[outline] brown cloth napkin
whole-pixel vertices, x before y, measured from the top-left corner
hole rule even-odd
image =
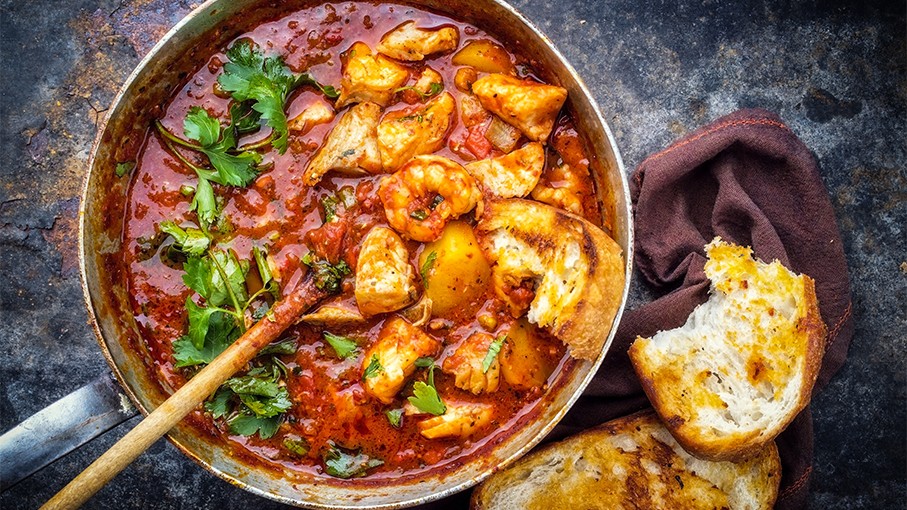
[[[551,436],[556,439],[649,406],[626,352],[637,335],[646,336],[682,325],[695,307],[708,299],[709,280],[704,275],[704,246],[718,234],[727,241],[752,247],[756,256],[766,261],[777,259],[789,268],[814,278],[822,316],[828,328],[826,352],[814,392],[825,385],[844,362],[853,331],[849,282],[842,243],[828,195],[811,152],[776,115],[761,109],[735,111],[642,161],[630,181],[635,223],[635,261],[644,281],[665,295],[624,315],[606,360],[584,394]],[[776,509],[806,508],[813,452],[812,418],[808,406],[777,439],[782,465],[782,479]]]

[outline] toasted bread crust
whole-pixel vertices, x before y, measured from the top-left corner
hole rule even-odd
[[[701,461],[682,450],[660,423],[655,413],[649,410],[611,421],[535,451],[490,477],[473,492],[470,506],[474,510],[573,508],[579,503],[585,508],[616,508],[622,505],[638,508],[720,508],[756,510],[772,508],[778,494],[781,466],[777,448],[773,441],[748,460],[738,463]]]
[[[744,423],[732,432],[716,430],[704,422],[694,401],[697,395],[686,394],[685,398],[678,397],[678,388],[689,387],[695,375],[690,369],[680,373],[672,373],[663,360],[652,354],[654,338],[638,337],[629,350],[629,355],[642,386],[653,406],[672,435],[687,451],[703,459],[737,461],[755,455],[780,434],[810,401],[812,389],[820,368],[825,348],[826,328],[820,316],[813,280],[806,275],[797,276],[802,282],[802,293],[797,297],[799,304],[794,328],[789,331],[779,331],[769,338],[766,345],[748,346],[739,354],[745,358],[755,355],[771,357],[773,344],[788,343],[799,345],[794,360],[783,360],[797,369],[792,378],[779,384],[800,388],[782,415],[772,416],[768,424]],[[709,359],[715,353],[707,351],[697,351],[692,355]],[[715,286],[722,283],[713,281],[713,291]],[[688,359],[686,366],[693,366]]]
[[[570,354],[576,358],[594,360],[601,352],[620,304],[625,278],[620,246],[598,227],[582,218],[547,205],[523,199],[489,201],[476,229],[483,251],[490,260],[497,263],[493,270],[499,275],[504,272],[518,279],[534,279],[539,282],[538,291],[530,310],[530,320],[545,328],[569,346]],[[523,257],[536,263],[537,268],[504,259],[509,256]],[[545,305],[538,304],[541,293],[545,293]],[[501,249],[502,244],[507,244],[510,251]],[[555,280],[564,279],[561,287]]]

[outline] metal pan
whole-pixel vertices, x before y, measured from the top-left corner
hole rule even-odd
[[[123,389],[138,409],[146,415],[168,396],[151,377],[123,282],[126,274],[118,259],[129,182],[114,175],[116,163],[131,159],[146,134],[158,106],[164,106],[189,73],[203,64],[209,55],[249,28],[250,18],[271,16],[303,6],[248,0],[211,0],[200,6],[177,25],[148,53],[115,98],[93,146],[80,209],[80,264],[87,307],[103,353]],[[466,489],[530,450],[555,426],[586,387],[603,360],[617,327],[615,320],[602,352],[594,362],[584,362],[560,380],[540,401],[541,412],[514,434],[453,470],[388,484],[351,483],[324,477],[309,477],[254,468],[231,454],[228,445],[201,435],[189,425],[178,425],[167,435],[174,445],[210,472],[251,492],[286,504],[317,508],[398,508],[428,502]],[[540,31],[513,8],[498,0],[427,0],[410,3],[475,25],[508,42],[511,50],[534,57],[545,79],[565,87],[569,93],[568,105],[583,136],[598,190],[611,190],[616,207],[614,237],[623,250],[627,276],[618,321],[626,301],[632,265],[632,227],[629,195],[623,165],[612,134],[587,88],[571,66]],[[119,414],[129,416],[128,408]]]

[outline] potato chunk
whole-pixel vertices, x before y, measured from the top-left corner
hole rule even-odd
[[[505,198],[522,197],[528,194],[536,187],[544,167],[545,159],[545,149],[540,143],[532,142],[519,149],[500,157],[482,160],[465,165],[466,170],[496,196]]]
[[[473,301],[484,293],[491,278],[491,269],[481,250],[471,227],[464,222],[456,221],[448,224],[444,229],[439,239],[426,245],[420,256],[419,265],[424,277],[425,294],[433,301],[433,315],[443,316]]]
[[[417,28],[415,21],[407,21],[384,35],[376,48],[377,51],[392,58],[405,61],[420,61],[429,55],[455,50],[459,42],[459,34],[457,29],[453,27],[446,27],[435,29]]]
[[[379,173],[382,168],[377,142],[377,125],[382,110],[376,103],[366,102],[356,105],[344,114],[328,135],[324,143],[312,157],[303,174],[303,182],[310,187],[316,185],[328,171],[335,171],[350,175],[363,175],[369,173]]]
[[[389,104],[396,90],[408,80],[409,76],[408,69],[380,54],[373,55],[371,50],[365,43],[357,42],[341,56],[342,68],[341,90],[336,105],[338,109],[350,104],[366,101],[376,103],[383,107]]]
[[[445,414],[421,421],[417,425],[422,436],[431,439],[450,437],[467,437],[490,421],[492,414],[492,406],[487,404],[466,402],[446,402],[447,410]]]
[[[500,364],[496,355],[489,365],[487,371],[483,369],[484,360],[494,340],[492,336],[486,333],[477,332],[469,336],[452,355],[445,359],[442,370],[455,376],[455,386],[477,395],[483,392],[494,392],[499,386]]]
[[[479,99],[484,107],[521,131],[531,140],[545,143],[552,130],[558,113],[567,98],[567,90],[561,87],[543,84],[528,80],[524,80],[501,74],[492,74],[481,78],[472,85],[472,91]]]
[[[363,240],[357,263],[355,279],[355,296],[360,312],[366,317],[401,309],[414,302],[418,294],[415,284],[415,273],[409,261],[409,254],[400,237],[391,229],[383,227],[374,227]]]
[[[389,113],[379,124],[377,128],[379,149],[383,166],[386,171],[394,171],[410,160],[413,156],[432,153],[440,148],[450,125],[451,116],[455,108],[455,102],[452,96],[446,92],[414,110],[403,110]]]
[[[363,385],[367,393],[385,404],[390,404],[405,383],[407,378],[415,371],[415,361],[421,356],[433,356],[441,347],[441,343],[397,316],[386,322],[379,334],[377,342],[366,352],[363,361]]]
[[[533,325],[524,318],[516,323],[507,334],[507,340],[504,344],[499,355],[501,375],[508,384],[516,388],[525,389],[543,386],[556,367],[544,353],[551,348],[547,341],[540,337]]]
[[[490,40],[486,39],[478,39],[470,41],[459,51],[452,57],[452,63],[458,66],[469,66],[481,72],[491,73],[514,74],[514,67],[510,55],[507,50]]]

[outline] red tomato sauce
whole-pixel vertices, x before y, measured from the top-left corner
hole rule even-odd
[[[368,471],[367,483],[387,477],[413,476],[441,465],[455,465],[469,455],[506,437],[538,411],[534,405],[554,381],[574,366],[562,343],[541,331],[536,331],[545,359],[554,369],[546,384],[532,389],[517,389],[502,381],[497,391],[476,396],[455,387],[452,376],[435,369],[436,390],[446,399],[486,403],[493,407],[492,422],[467,438],[425,439],[416,427],[417,418],[405,416],[399,429],[391,425],[384,411],[402,407],[414,381],[425,381],[425,370],[417,371],[390,406],[367,395],[362,387],[362,354],[376,339],[384,321],[395,314],[382,314],[361,325],[329,328],[331,333],[355,338],[361,347],[359,355],[341,360],[322,338],[323,328],[300,324],[285,332],[282,339],[296,339],[297,353],[279,357],[288,370],[285,384],[293,403],[274,438],[233,435],[223,422],[200,410],[189,417],[195,427],[235,445],[236,454],[271,468],[317,474],[323,473],[322,453],[330,442],[383,460],[383,465]],[[388,225],[376,189],[381,176],[351,178],[329,173],[316,187],[305,186],[300,178],[308,161],[336,123],[338,117],[300,136],[290,135],[289,149],[282,155],[272,149],[263,155],[267,167],[248,188],[214,187],[229,225],[215,233],[216,245],[233,249],[240,260],[251,260],[253,246],[266,247],[276,267],[275,276],[285,294],[308,270],[301,260],[312,249],[355,268],[360,244],[371,228]],[[195,370],[174,368],[172,342],[187,333],[186,298],[193,294],[182,281],[183,269],[163,255],[172,241],[159,234],[157,225],[168,219],[183,224],[198,222],[180,186],[196,184],[196,175],[167,150],[160,136],[152,128],[139,155],[129,194],[122,256],[128,271],[128,291],[152,372],[168,392],[181,386]],[[322,84],[341,84],[340,53],[359,40],[374,48],[381,36],[406,20],[415,20],[420,27],[455,26],[460,32],[460,47],[471,39],[489,39],[507,48],[508,44],[468,24],[406,6],[352,2],[304,9],[259,26],[240,37],[253,40],[268,55],[281,54],[294,73],[307,72]],[[516,321],[490,287],[485,294],[441,319],[438,329],[424,328],[445,347],[435,362],[440,367],[454,349],[473,332],[484,331],[496,336],[506,334]],[[219,52],[187,79],[165,109],[160,121],[173,133],[182,136],[184,118],[191,106],[200,106],[226,123],[229,101],[215,94],[214,85],[227,56]],[[583,216],[601,226],[603,218],[579,135],[564,108],[550,139],[544,182],[551,182],[555,166],[563,161],[581,173],[580,186]],[[325,228],[319,200],[346,185],[356,190],[357,203]],[[405,65],[413,69],[410,85],[425,64],[442,74],[445,89],[459,102],[463,93],[454,86],[455,66],[449,53]],[[456,117],[438,154],[465,165],[471,156],[452,142],[477,136]],[[309,87],[296,90],[287,101],[287,117],[291,119],[315,102],[332,103]],[[281,446],[286,438],[304,438],[311,448],[302,457]],[[352,275],[343,281],[341,294],[332,299],[355,307]],[[536,77],[531,61],[514,54],[512,60],[521,77]],[[423,243],[405,242],[416,271]],[[384,113],[410,107],[399,93]],[[267,127],[240,140],[244,145],[269,135]],[[494,327],[487,329],[476,321],[479,315],[494,317]],[[202,156],[188,154],[200,166],[208,165]],[[496,149],[483,147],[492,156],[503,154]],[[472,213],[462,218],[474,224]]]

